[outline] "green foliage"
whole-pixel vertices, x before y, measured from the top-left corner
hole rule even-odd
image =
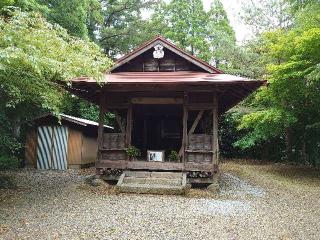
[[[141,156],[141,152],[140,149],[139,149],[134,146],[129,146],[126,151],[127,155],[131,158],[136,158]]]
[[[168,157],[169,157],[169,160],[174,162],[178,161],[179,157],[177,151],[171,150]]]
[[[11,6],[14,5],[15,0],[2,0],[0,3],[0,9],[7,6]]]
[[[106,58],[98,46],[94,43],[68,36],[66,30],[57,25],[48,23],[40,14],[32,12],[29,13],[4,9],[0,22],[1,33],[0,42],[0,95],[1,99],[0,103],[1,125],[6,127],[6,134],[1,135],[1,142],[20,141],[20,127],[22,122],[28,120],[41,113],[51,111],[57,113],[63,108],[62,102],[65,92],[57,83],[61,81],[67,81],[72,78],[85,75],[92,77],[98,80],[102,77],[102,72],[109,68],[111,64],[110,60]],[[9,147],[8,152],[12,152]],[[7,138],[16,140],[8,140]]]
[[[62,105],[61,112],[74,116],[98,122],[99,120],[99,115],[100,113],[99,106],[95,104],[89,102],[85,100],[69,94],[65,94],[62,101]],[[105,121],[104,123],[111,126],[114,126],[114,114],[107,112],[105,116]]]
[[[232,65],[235,59],[232,59],[232,56],[237,55],[238,48],[236,46],[236,42],[235,33],[231,26],[225,10],[222,3],[218,0],[214,0],[211,5],[211,8],[207,14],[206,19],[208,27],[208,33],[210,41],[210,51],[212,55],[210,60],[215,62],[216,67],[229,71],[228,70]]]
[[[254,34],[258,35],[266,31],[278,29],[284,29],[289,27],[292,22],[293,17],[290,13],[290,5],[287,0],[250,0],[246,1],[241,12],[241,16],[243,21],[249,26],[250,26]]]
[[[11,170],[16,169],[20,167],[20,161],[16,157],[5,155],[1,155],[0,158],[0,171],[5,170]]]
[[[258,143],[257,141],[253,147],[241,147],[236,144],[250,132],[246,129],[237,129],[239,122],[243,115],[250,113],[254,110],[247,107],[239,106],[224,114],[221,118],[219,122],[219,134],[220,138],[219,143],[219,151],[222,158],[253,159],[262,159],[270,161],[273,160],[277,161],[281,160],[282,156],[281,148],[283,145],[283,140],[276,138],[268,139],[267,141]]]
[[[312,6],[312,11],[302,10],[298,15],[292,29],[288,30],[278,30],[264,33],[261,38],[264,45],[262,60],[266,63],[267,77],[269,80],[269,86],[261,90],[256,96],[252,104],[256,107],[256,111],[248,114],[243,117],[239,126],[240,129],[250,129],[249,133],[242,139],[236,143],[239,147],[250,147],[274,137],[283,137],[286,133],[287,148],[295,148],[290,150],[298,154],[303,161],[310,162],[312,151],[319,149],[319,141],[314,135],[314,131],[310,131],[310,126],[317,129],[320,118],[320,94],[319,90],[320,78],[319,64],[320,60],[320,25],[314,23],[319,22],[320,5]],[[293,133],[288,136],[288,129],[292,129]]]
[[[247,114],[242,117],[241,122],[238,127],[239,130],[246,129],[253,129],[255,130],[250,132],[239,141],[235,142],[235,146],[243,148],[247,148],[255,146],[262,143],[267,140],[274,137],[278,136],[283,133],[284,129],[290,126],[296,122],[296,118],[288,113],[277,109],[268,108],[268,109],[257,111]]]
[[[60,0],[37,0],[49,8],[50,10],[47,14],[47,19],[49,22],[56,23],[63,27],[63,28],[67,29],[68,33],[74,36],[86,39],[91,29],[93,24],[101,23],[102,19],[101,15],[101,3],[97,0],[70,0],[66,1]],[[93,32],[90,32],[90,36],[92,36]]]
[[[168,4],[164,3],[160,4],[153,15],[150,23],[158,32],[171,40],[180,47],[187,50],[191,53],[206,61],[214,63],[217,65],[222,64],[227,64],[230,60],[230,53],[235,49],[235,34],[229,23],[226,13],[221,2],[218,0],[213,1],[210,9],[207,13],[204,9],[202,0],[187,1],[189,0],[172,0]]]
[[[127,53],[127,52],[148,39],[153,35],[148,31],[147,26],[148,21],[143,19],[141,13],[144,10],[151,10],[158,1],[156,0],[121,0],[117,1],[109,0],[102,0],[101,2],[104,7],[102,11],[102,15],[104,19],[100,27],[101,28],[98,40],[100,45],[104,48],[105,52],[109,57],[114,58],[121,54]]]
[[[79,117],[87,119],[98,122],[99,120],[99,106],[95,104],[90,103],[84,100],[79,99],[79,104],[78,102],[79,107],[74,115],[79,115]],[[111,112],[107,112],[105,116],[105,120],[104,123],[110,126],[114,126],[114,114],[111,113]]]
[[[227,59],[228,59],[226,64],[220,64],[219,67],[226,72],[230,74],[244,76],[242,77],[247,77],[253,79],[264,79],[266,73],[265,64],[261,60],[261,53],[263,49],[263,42],[259,39],[254,39],[243,44],[243,46],[237,46],[232,48],[231,46],[224,51],[227,53]]]
[[[0,4],[0,11],[2,8],[11,7],[16,7],[23,11],[37,11],[42,13],[43,14],[47,14],[49,10],[48,6],[42,4],[37,0],[2,0],[2,1]]]
[[[103,20],[102,13],[102,9],[101,4],[99,0],[70,0],[66,1],[62,0],[6,0],[4,3],[0,4],[0,9],[6,6],[12,6],[20,8],[23,11],[33,11],[41,13],[49,22],[58,24],[67,30],[68,34],[85,39],[89,37],[94,40],[94,35],[93,33],[96,29],[95,25],[101,24]]]
[[[180,47],[188,50],[192,53],[205,60],[210,60],[209,42],[207,38],[206,19],[206,12],[204,11],[203,4],[201,0],[188,1],[184,0],[172,0],[168,5],[163,4],[162,6],[161,12],[155,14],[162,14],[154,17],[162,19],[162,24],[164,24],[163,35],[171,40]]]
[[[69,37],[65,30],[57,25],[52,25],[46,22],[39,14],[33,13],[12,12],[10,18],[0,18],[2,38],[0,40],[0,77],[2,102],[8,110],[25,114],[30,111],[30,104],[45,109],[57,111],[60,102],[61,94],[61,90],[56,86],[55,82],[60,81],[65,81],[77,76],[86,75],[100,79],[101,75],[101,71],[107,69],[110,65],[110,61],[103,56],[98,46],[92,43]]]

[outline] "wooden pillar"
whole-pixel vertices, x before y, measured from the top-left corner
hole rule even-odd
[[[186,160],[185,152],[187,147],[188,141],[187,123],[188,119],[188,110],[186,104],[187,106],[187,100],[188,102],[187,96],[188,98],[187,92],[184,92],[183,110],[183,130],[182,147],[182,160],[185,166]]]
[[[101,158],[101,150],[103,147],[103,143],[104,125],[106,109],[105,96],[105,92],[103,91],[102,90],[100,94],[100,98],[99,111],[100,109],[99,116],[99,120],[98,133],[98,137],[97,141],[98,143],[97,160],[98,162]]]
[[[126,131],[126,147],[129,147],[131,144],[132,125],[132,105],[131,101],[130,101],[127,112],[127,116]]]
[[[213,153],[212,158],[213,167],[213,171],[216,172],[218,171],[219,158],[218,139],[218,97],[217,93],[214,93],[213,98],[212,121],[213,125],[212,132],[212,149]]]

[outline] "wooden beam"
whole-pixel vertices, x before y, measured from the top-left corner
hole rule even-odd
[[[127,109],[129,105],[128,103],[116,103],[108,102],[108,109],[111,110],[123,109]]]
[[[132,104],[181,104],[183,103],[183,99],[181,98],[173,98],[165,97],[167,98],[151,97],[135,97],[131,99]]]
[[[178,91],[182,91],[203,92],[210,93],[213,91],[222,91],[225,86],[221,84],[221,86],[204,84],[199,83],[191,84],[177,84],[173,83],[163,84],[129,84],[122,84],[118,83],[120,84],[107,84],[106,87],[107,91],[111,93],[126,92],[139,92],[146,91],[163,92]]]
[[[122,123],[121,118],[118,113],[117,111],[114,111],[115,118],[117,122],[117,124],[118,124],[120,129],[122,133],[125,133],[125,128]]]
[[[218,150],[218,98],[217,94],[214,94],[213,99],[212,119],[213,126],[212,131],[212,152],[213,150],[212,160],[213,166],[217,166],[219,162]]]
[[[211,102],[209,103],[198,103],[188,104],[187,106],[188,110],[211,110],[212,108],[212,104]]]
[[[97,168],[103,168],[107,169],[109,168],[124,169],[157,170],[178,171],[186,170],[187,171],[205,171],[212,172],[212,164],[202,163],[185,163],[187,164],[179,163],[159,162],[137,161],[131,161],[121,160],[117,161],[105,159],[96,164]]]
[[[190,129],[188,133],[188,135],[192,134],[196,128],[202,116],[203,116],[204,110],[203,110],[199,111],[199,112]]]

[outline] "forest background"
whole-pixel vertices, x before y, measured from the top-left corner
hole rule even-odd
[[[65,0],[0,0],[0,169],[22,166],[26,130],[33,118],[47,112],[62,113],[97,121],[98,117],[98,107],[71,95],[60,88],[56,81],[67,81],[76,76],[85,75],[93,77],[99,81],[102,77],[101,72],[111,67],[116,58],[124,54],[157,35],[161,35],[193,54],[228,73],[254,79],[267,79],[269,84],[223,115],[220,120],[220,147],[221,155],[226,158],[249,158],[279,162],[292,162],[316,167],[320,165],[320,0],[254,0],[246,1],[239,11],[239,18],[249,29],[251,33],[249,40],[238,42],[223,5],[219,0],[212,0],[209,8],[205,8],[202,0]],[[114,117],[111,113],[107,117],[109,124],[113,124]]]

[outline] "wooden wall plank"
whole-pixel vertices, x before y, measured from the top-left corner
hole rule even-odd
[[[83,135],[82,138],[82,151],[81,164],[85,164],[94,163],[97,155],[98,146],[97,143],[97,139]]]
[[[35,129],[33,129],[29,131],[26,137],[25,152],[25,156],[26,166],[28,167],[32,167],[36,168],[37,164],[37,156],[36,152],[37,146],[37,130]]]
[[[82,134],[81,132],[74,129],[68,128],[68,142],[67,157],[67,161],[68,165],[79,165],[81,164],[82,154]]]

